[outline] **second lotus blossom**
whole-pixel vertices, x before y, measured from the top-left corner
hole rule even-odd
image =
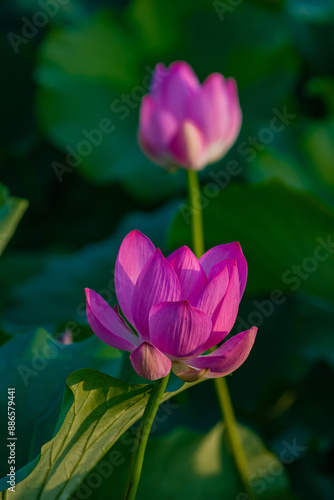
[[[119,313],[118,306],[111,308],[100,295],[90,289],[86,289],[88,322],[95,333],[104,342],[118,349],[130,351],[132,365],[139,375],[152,381],[166,376],[171,369],[184,381],[197,380],[202,377],[211,378],[224,376],[237,369],[246,359],[253,345],[257,331],[256,327],[238,334],[226,341],[211,354],[202,355],[209,349],[222,342],[231,330],[236,319],[239,305],[247,280],[247,264],[238,242],[213,247],[198,260],[188,247],[181,247],[165,259],[162,254],[147,237],[138,231],[132,231],[123,241],[118,254],[115,270],[115,287],[119,304],[124,315],[132,327],[139,333],[137,337]]]
[[[200,170],[209,164],[217,161],[222,158],[235,142],[240,130],[242,117],[235,80],[231,78],[225,79],[220,73],[212,73],[201,85],[193,70],[186,62],[180,61],[173,63],[167,68],[161,63],[156,66],[149,93],[143,98],[140,111],[139,142],[145,154],[158,164],[165,167],[177,165],[187,169]]]

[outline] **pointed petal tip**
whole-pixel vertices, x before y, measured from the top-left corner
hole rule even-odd
[[[131,239],[132,238],[142,238],[148,239],[141,231],[137,229],[133,229],[127,234],[123,241],[127,238]]]
[[[249,330],[249,334],[253,335],[255,338],[258,332],[258,327],[254,326]]]
[[[212,270],[221,263],[226,260],[234,259],[237,261],[239,277],[240,281],[240,297],[242,297],[246,285],[247,277],[247,262],[243,253],[241,246],[239,242],[232,242],[230,243],[222,244],[214,247],[207,251],[199,260],[199,261],[202,266],[208,277],[211,275],[212,277]]]
[[[130,233],[128,233],[129,235],[136,234],[136,235],[138,234],[143,235],[143,233],[142,233],[137,229],[132,229],[134,230],[130,231]]]
[[[209,354],[188,360],[189,365],[194,368],[201,369],[205,368],[210,370],[205,376],[205,378],[216,378],[230,374],[236,370],[246,361],[254,344],[258,328],[255,326],[247,330],[236,335],[225,342],[215,351]]]
[[[141,272],[147,262],[154,252],[155,248],[151,240],[137,229],[133,229],[123,240],[118,253],[115,265],[115,287],[117,298],[123,313],[129,322],[133,324],[133,319],[131,311],[132,303],[132,297],[136,283]]]
[[[87,304],[88,304],[91,306],[93,306],[92,302],[93,302],[97,303],[100,299],[107,304],[105,300],[96,292],[94,290],[87,287],[84,290],[85,292]]]
[[[198,80],[193,68],[192,68],[190,64],[185,61],[179,60],[178,60],[171,63],[168,68],[169,71],[183,71],[188,72],[191,77],[195,77],[197,82]]]
[[[235,79],[232,77],[230,77],[226,79],[227,89],[231,96],[237,99],[239,103],[238,90],[237,83]]]
[[[185,245],[176,250],[166,258],[167,260],[175,271],[179,279],[182,291],[182,297],[189,300],[191,303],[198,295],[207,283],[207,278],[198,260],[191,250]]]
[[[224,92],[225,92],[227,80],[225,78],[221,73],[216,72],[207,76],[207,77],[204,81],[202,87],[204,89],[211,90],[209,91],[213,90],[218,87],[219,91]]]
[[[163,254],[160,248],[156,248],[155,253],[161,257],[164,258]]]

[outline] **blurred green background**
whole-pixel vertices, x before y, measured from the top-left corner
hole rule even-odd
[[[214,71],[237,79],[244,122],[238,140],[225,159],[201,172],[206,246],[240,240],[249,265],[249,279],[235,331],[241,331],[254,324],[259,326],[258,338],[248,361],[228,380],[239,421],[258,434],[268,450],[276,454],[279,467],[272,470],[260,460],[251,466],[263,483],[253,486],[259,498],[332,499],[334,463],[333,395],[334,377],[334,5],[332,0],[231,0],[220,1],[190,0],[162,2],[150,0],[116,1],[98,0],[3,0],[0,7],[0,48],[2,64],[0,158],[2,188],[0,192],[1,234],[10,235],[26,207],[14,197],[28,199],[29,206],[0,261],[1,312],[2,400],[6,399],[6,389],[14,377],[23,414],[27,410],[29,418],[18,417],[21,435],[28,445],[19,451],[19,467],[36,457],[42,444],[50,439],[58,416],[66,376],[76,368],[93,367],[130,381],[127,367],[120,369],[118,352],[103,347],[86,325],[83,287],[94,288],[114,305],[113,270],[116,254],[123,237],[135,227],[149,236],[166,254],[182,244],[190,244],[185,171],[170,174],[146,160],[137,144],[138,110],[155,64],[184,60],[191,64],[201,80]],[[215,427],[220,415],[212,384],[208,381],[174,398],[177,409],[158,427],[150,442],[146,474],[139,493],[145,498],[219,498],[245,500],[230,482],[231,474],[224,464],[224,476],[213,467],[201,475],[194,457],[220,438]],[[30,367],[38,349],[66,328],[72,330],[75,342],[45,368],[42,378],[29,373],[28,391],[18,366]],[[97,500],[123,486],[123,467],[92,492]],[[160,462],[171,464],[164,471]]]

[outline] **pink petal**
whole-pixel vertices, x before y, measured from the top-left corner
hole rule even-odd
[[[242,296],[246,285],[247,275],[247,263],[242,251],[240,244],[238,242],[229,243],[217,246],[211,249],[202,256],[199,261],[207,276],[210,280],[213,276],[211,272],[216,265],[220,263],[224,264],[222,261],[230,259],[235,259],[237,262],[240,284],[240,300]],[[220,269],[218,266],[216,269]]]
[[[234,267],[237,263],[236,259],[227,259],[217,263],[211,270],[209,274],[209,281],[212,279],[224,269],[227,268],[229,276],[231,276]]]
[[[139,344],[139,340],[133,333],[116,311],[113,310],[101,296],[94,291],[86,288],[87,314],[88,321],[95,334],[105,343],[117,349],[132,351]]]
[[[190,301],[196,297],[201,291],[208,281],[202,268],[194,254],[187,246],[183,246],[172,253],[167,259],[176,273],[178,277],[181,287],[182,298]]]
[[[151,309],[155,304],[166,301],[180,300],[181,296],[181,287],[179,281],[175,272],[167,261],[163,256],[160,250],[157,249],[146,264],[138,278],[133,294],[132,303],[132,314],[137,328],[142,338],[148,340],[149,338],[149,314]]]
[[[134,323],[131,310],[132,297],[138,277],[145,265],[154,252],[155,248],[151,241],[139,231],[134,230],[126,236],[122,243],[116,260],[115,269],[115,287],[117,298],[123,313],[130,323]]]
[[[151,310],[149,320],[150,336],[151,342],[167,355],[177,358],[183,358],[193,356],[195,352],[205,352],[200,348],[206,341],[210,335],[212,326],[211,319],[204,313],[191,306],[188,301],[180,301],[178,302],[166,302],[155,305]]]
[[[194,99],[188,105],[188,110],[187,117],[195,123],[202,132],[206,141],[210,144],[218,140],[222,140],[223,136],[224,126],[229,119],[228,112],[229,110],[228,95],[225,79],[221,74],[216,73],[210,75],[205,81]]]
[[[213,318],[217,307],[221,302],[225,294],[228,287],[229,281],[229,274],[228,269],[226,266],[222,271],[213,278],[210,281],[205,287],[199,296],[193,303],[194,306],[207,314],[211,318]]]
[[[165,66],[163,63],[158,63],[155,67],[152,77],[152,78],[149,90],[150,93],[160,104],[162,95],[162,90],[165,84],[169,74],[169,70]]]
[[[141,377],[150,380],[156,380],[166,376],[170,372],[172,364],[168,358],[150,343],[144,342],[132,352],[130,359],[135,370]]]
[[[215,311],[213,319],[213,330],[220,332],[225,332],[229,333],[233,326],[237,317],[240,300],[240,294],[239,277],[237,265],[236,263],[231,274],[229,281],[227,289],[223,299]]]
[[[143,98],[140,109],[140,118],[139,137],[140,145],[150,154],[157,157],[166,157],[168,150],[168,146],[175,134],[179,126],[177,120],[169,110],[162,108],[160,104],[150,95],[148,95]]]
[[[225,128],[223,133],[226,144],[227,149],[229,149],[235,141],[240,131],[242,120],[242,114],[238,95],[237,86],[235,80],[230,77],[227,81],[227,87],[229,108],[228,112],[229,118],[228,123],[226,123]]]
[[[217,161],[224,156],[234,143],[235,142],[240,131],[242,120],[242,115],[238,97],[237,89],[235,81],[232,79],[228,79],[224,85],[225,100],[227,107],[223,116],[223,120],[221,124],[220,137],[216,138],[211,144],[207,151],[207,162],[212,163]],[[213,137],[212,133],[211,137]]]
[[[154,81],[157,81],[157,77],[161,77],[161,83],[154,92],[154,94],[164,108],[173,114],[179,122],[184,119],[188,103],[196,94],[200,87],[199,81],[192,68],[186,62],[174,62],[166,71],[169,73],[162,76],[162,70],[160,67]]]
[[[215,326],[216,318],[221,309],[221,304],[226,293],[229,283],[229,274],[228,269],[226,266],[221,272],[214,277],[202,291],[202,292],[193,305],[198,309],[206,313],[212,320],[214,327],[204,347],[204,351],[216,345],[223,340],[228,333],[228,331],[219,329],[220,324]]]
[[[178,165],[184,167],[199,170],[206,166],[205,157],[205,147],[204,138],[200,130],[189,120],[186,120],[181,123],[180,127],[169,145],[169,150],[170,154],[175,160]]]
[[[241,366],[247,358],[253,346],[257,332],[257,328],[253,326],[250,330],[239,333],[227,341],[214,352],[208,355],[197,357],[187,361],[189,366],[199,369],[210,369],[209,373],[204,376],[207,378],[215,378],[227,375]]]

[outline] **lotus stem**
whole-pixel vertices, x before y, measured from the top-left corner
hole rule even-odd
[[[254,494],[249,483],[249,472],[246,457],[242,445],[233,408],[232,402],[230,397],[227,383],[225,378],[215,378],[214,382],[224,422],[230,445],[233,458],[240,478],[250,499],[255,499]],[[198,259],[205,253],[202,210],[201,201],[201,196],[197,172],[193,170],[188,170],[188,182],[191,210],[191,217],[192,237],[193,251]]]
[[[124,489],[123,500],[134,500],[135,498],[141,474],[148,437],[156,414],[160,404],[166,388],[170,373],[167,376],[156,381],[150,394],[149,399],[142,418],[139,424],[136,437],[137,446],[132,455],[126,484]]]

